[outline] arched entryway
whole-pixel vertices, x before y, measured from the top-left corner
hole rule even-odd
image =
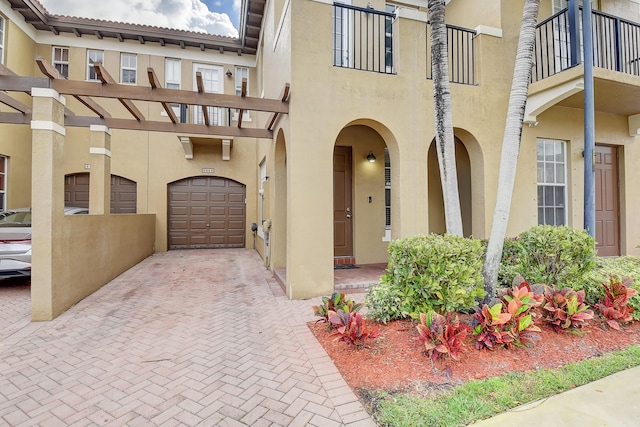
[[[286,142],[284,132],[280,129],[277,135],[275,143],[274,168],[274,211],[272,219],[272,225],[270,241],[271,249],[271,255],[270,264],[275,269],[282,269],[286,268],[287,232],[287,169]]]
[[[200,176],[187,178],[168,184],[168,249],[219,248],[244,248],[246,231],[246,189],[245,185],[236,181],[221,177]]]
[[[463,228],[463,236],[468,237],[473,234],[473,214],[471,160],[465,144],[456,136],[455,141],[456,164]],[[428,155],[428,175],[429,231],[433,233],[444,234],[446,230],[444,212],[444,205],[440,173],[434,139],[430,145]]]
[[[333,154],[333,202],[334,266],[339,268],[343,265],[385,263],[388,257],[387,246],[391,233],[391,158],[387,144],[380,132],[389,132],[381,123],[365,120],[360,120],[343,128],[336,139]]]

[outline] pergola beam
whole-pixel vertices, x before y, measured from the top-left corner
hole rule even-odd
[[[91,125],[104,125],[112,129],[137,130],[142,131],[165,132],[214,136],[222,138],[227,137],[236,137],[259,138],[271,139],[274,132],[261,128],[238,128],[234,126],[204,126],[200,124],[184,123],[173,123],[166,121],[145,121],[141,122],[131,119],[123,119],[113,118],[101,119],[97,117],[89,117],[76,116],[65,118],[65,126],[76,127],[87,127]],[[3,113],[6,114],[14,114],[18,115],[20,113]]]
[[[272,131],[275,124],[280,114],[279,112],[273,112],[267,122],[267,126],[266,129],[270,131]],[[288,103],[288,99],[290,94],[290,87],[289,83],[286,83],[285,86],[282,91],[281,94],[280,98],[283,103]]]
[[[188,90],[159,88],[153,89],[149,87],[114,84],[105,85],[95,82],[83,81],[55,80],[51,81],[47,78],[37,77],[4,76],[0,73],[0,90],[30,92],[33,87],[51,88],[63,95],[73,96],[80,95],[101,98],[117,99],[122,98],[150,102],[160,102],[177,103],[191,105],[200,105],[217,106],[223,108],[240,109],[287,114],[289,109],[288,103],[277,99],[268,99],[252,97],[243,98],[233,95],[213,93],[200,93]]]
[[[247,85],[247,79],[243,77],[242,81],[241,92],[240,96],[242,98],[246,97]],[[244,109],[239,109],[238,118],[238,123],[236,127],[241,128]]]
[[[21,102],[16,100],[4,92],[0,92],[0,103],[8,106],[18,111],[22,114],[31,114],[31,108]]]
[[[65,96],[73,96],[99,116],[76,116],[69,110],[65,115],[64,125],[71,127],[88,127],[92,125],[104,125],[113,129],[134,130],[212,136],[218,138],[239,137],[272,139],[273,133],[272,128],[279,115],[288,113],[289,84],[285,85],[280,99],[247,98],[247,81],[243,79],[241,92],[238,96],[205,92],[204,83],[201,73],[196,74],[197,91],[163,88],[152,67],[147,68],[150,87],[124,85],[115,83],[102,64],[95,64],[96,73],[102,82],[72,81],[68,80],[42,58],[38,58],[38,66],[47,77],[26,77],[18,76],[5,66],[0,64],[0,91],[32,93],[33,88],[50,88]],[[0,94],[0,102],[20,112],[0,112],[0,123],[29,124],[31,119],[31,110],[28,105],[23,104],[6,94]],[[203,108],[205,125],[193,123],[179,123],[170,104],[181,104],[199,106]],[[238,127],[211,125],[207,110],[213,107],[224,109],[238,109],[240,113]],[[133,103],[134,100],[145,102],[160,102],[164,107],[172,121],[147,121]],[[135,119],[127,118],[114,118],[105,110],[93,101],[92,97],[111,99],[117,99],[128,109]],[[242,110],[262,111],[273,113],[266,128],[242,128]]]
[[[196,72],[196,80],[197,90],[199,94],[201,94],[205,93],[203,80],[202,75],[200,71]],[[205,104],[199,104],[201,108],[205,126],[210,126],[207,105]]]
[[[84,105],[100,117],[103,118],[108,118],[112,116],[98,104],[90,98],[86,96],[76,95],[75,98]],[[58,70],[41,57],[37,57],[36,62],[38,66],[42,73],[51,79],[61,79],[66,80],[66,78],[60,74]]]
[[[103,84],[110,85],[115,85],[116,83],[112,76],[109,74],[103,64],[97,63],[93,65],[98,77]],[[118,97],[118,99],[121,103],[132,115],[136,120],[141,121],[145,120],[144,116],[131,100],[124,97]]]
[[[150,85],[154,89],[163,88],[153,68],[148,66],[147,73]],[[178,120],[172,107],[166,102],[160,102],[171,121],[174,124],[178,122]]]

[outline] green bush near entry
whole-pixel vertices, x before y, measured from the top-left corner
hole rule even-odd
[[[419,235],[391,242],[388,249],[390,255],[389,260],[388,273],[382,276],[381,284],[370,289],[365,302],[369,310],[368,316],[379,321],[387,321],[410,316],[416,318],[420,312],[426,313],[432,310],[441,313],[468,310],[476,304],[476,299],[484,297],[482,270],[484,249],[481,241],[449,235]],[[383,313],[388,307],[392,313]]]
[[[585,275],[593,270],[596,265],[595,241],[585,230],[578,230],[565,226],[535,226],[522,233],[513,242],[514,247],[509,250],[514,254],[508,261],[513,266],[512,270],[522,275],[530,284],[543,284],[574,288],[584,283]]]

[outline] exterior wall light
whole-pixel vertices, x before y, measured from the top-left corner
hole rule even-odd
[[[369,151],[369,152],[366,157],[366,158],[369,162],[374,163],[376,160],[376,158],[372,151]]]
[[[231,78],[232,76],[232,71],[229,69],[227,69],[226,74],[227,77]]]

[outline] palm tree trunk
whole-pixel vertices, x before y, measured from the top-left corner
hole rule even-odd
[[[436,140],[436,149],[440,172],[444,204],[446,232],[453,235],[463,236],[463,231],[458,187],[451,105],[451,94],[449,84],[448,52],[447,43],[447,30],[445,22],[445,0],[429,0],[428,5],[431,30],[432,76],[433,80]]]
[[[535,41],[535,27],[537,22],[540,0],[525,0],[510,96],[502,146],[496,202],[486,256],[483,268],[484,288],[487,293],[485,297],[485,303],[495,296],[498,273],[509,216],[515,178],[517,162],[519,154],[525,109],[528,93],[528,87],[531,77],[532,64]]]

